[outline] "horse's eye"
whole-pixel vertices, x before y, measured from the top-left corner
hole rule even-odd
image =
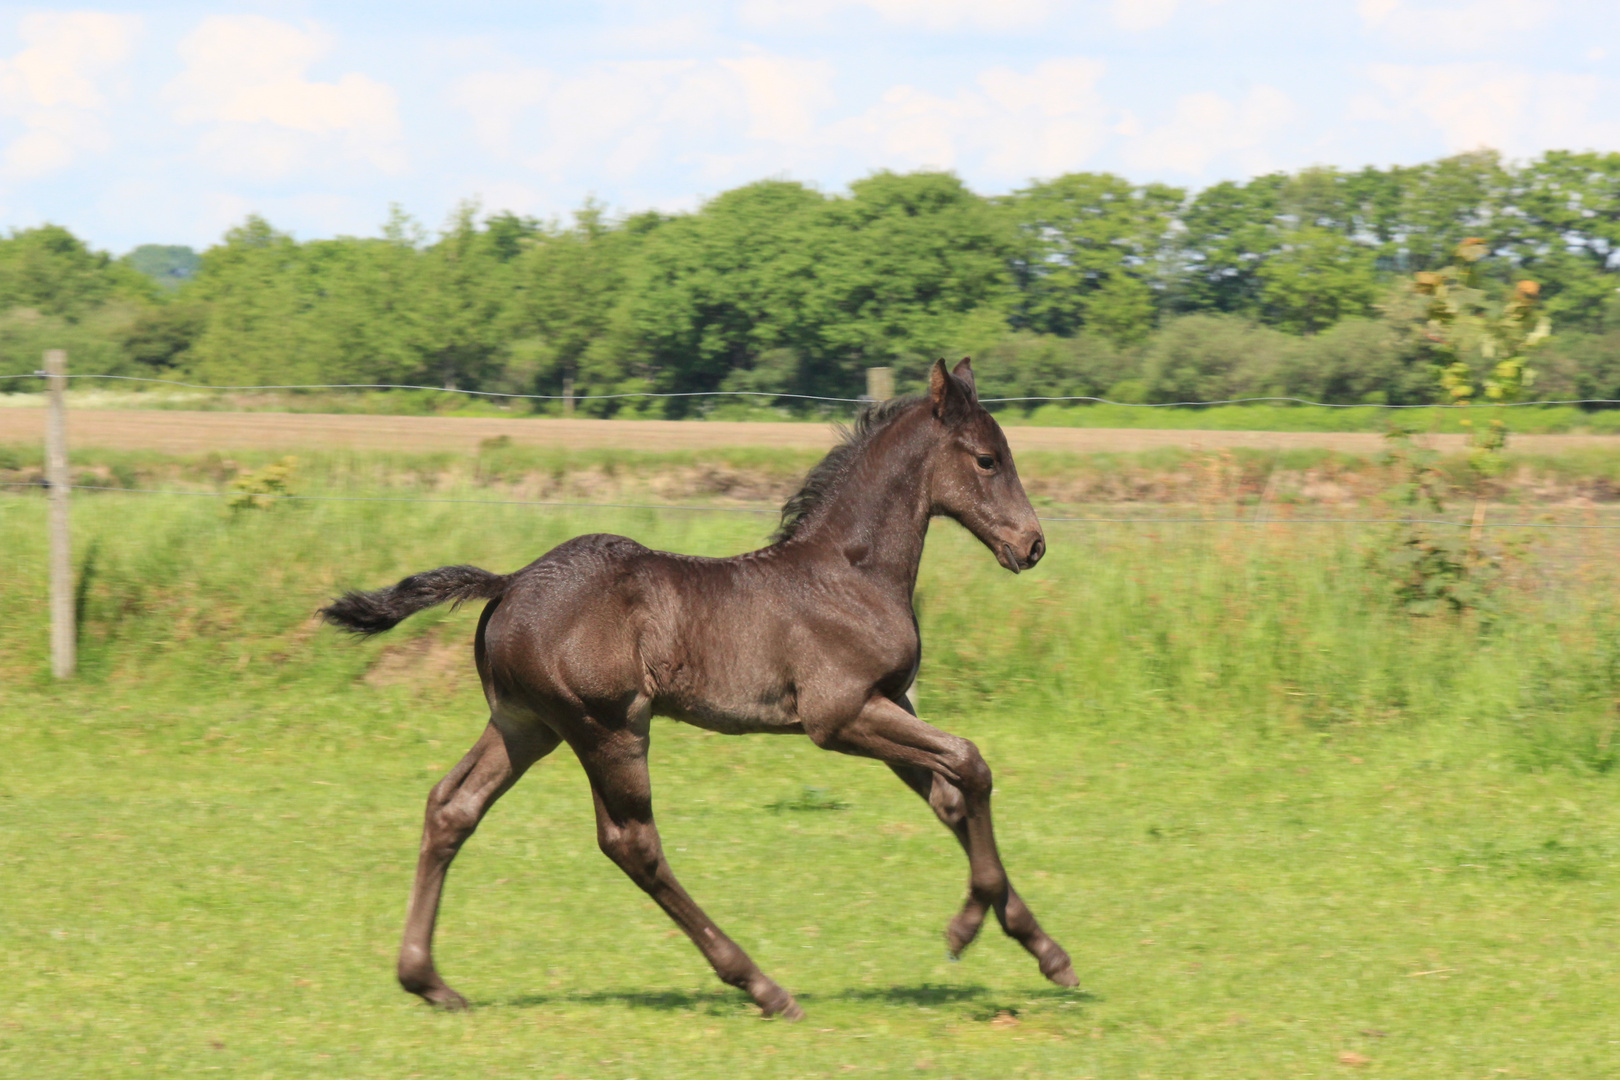
[[[977,456],[976,462],[980,468],[988,471],[993,469],[995,465],[995,459],[990,455],[981,454]]]

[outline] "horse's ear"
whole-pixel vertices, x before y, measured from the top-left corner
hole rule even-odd
[[[977,403],[977,394],[975,380],[971,365],[971,358],[965,357],[952,369],[952,374],[965,385],[971,402]]]
[[[943,359],[938,359],[931,370],[929,394],[933,415],[942,421],[953,422],[962,418],[968,411],[973,403],[971,384],[964,386],[961,380],[948,373]]]

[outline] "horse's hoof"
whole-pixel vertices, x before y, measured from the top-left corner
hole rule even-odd
[[[976,921],[959,916],[947,927],[946,934],[947,953],[953,960],[960,959],[961,954],[976,940],[982,924],[982,919]]]
[[[762,1017],[780,1017],[783,1021],[793,1022],[803,1019],[805,1014],[794,998],[785,991],[778,990],[777,994],[764,1001],[758,1002]]]
[[[435,986],[411,991],[422,998],[425,1002],[437,1010],[453,1012],[466,1011],[470,1007],[468,1001],[461,995],[446,985],[441,983]]]
[[[1078,987],[1079,981],[1072,965],[1065,965],[1063,968],[1047,975],[1048,979],[1056,985],[1068,988]]]

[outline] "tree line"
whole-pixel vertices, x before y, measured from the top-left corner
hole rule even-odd
[[[252,216],[205,252],[149,245],[116,259],[54,225],[15,230],[0,242],[0,352],[11,372],[33,370],[43,347],[70,348],[75,371],[172,377],[213,384],[398,383],[554,395],[735,390],[844,397],[862,392],[865,367],[895,367],[902,388],[917,385],[934,356],[975,355],[984,396],[1093,395],[1145,403],[1278,394],[1342,403],[1420,404],[1439,399],[1438,361],[1410,286],[1415,274],[1443,267],[1467,237],[1483,243],[1482,276],[1508,298],[1518,280],[1532,280],[1557,333],[1538,355],[1534,397],[1620,397],[1620,154],[1556,152],[1519,164],[1484,151],[1413,166],[1279,173],[1192,191],[1097,173],[1071,173],[998,196],[979,196],[949,172],[874,173],[838,195],[777,178],[727,191],[690,213],[612,216],[590,203],[563,223],[463,205],[435,236],[396,208],[378,236],[299,241]],[[626,410],[678,415],[703,406],[689,400],[623,399],[580,406],[601,415]]]

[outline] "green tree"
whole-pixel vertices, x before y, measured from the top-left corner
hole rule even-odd
[[[1004,203],[1017,228],[1018,245],[1011,259],[1012,274],[1020,295],[1013,316],[1014,325],[1043,333],[1071,336],[1086,327],[1119,342],[1138,341],[1147,335],[1156,320],[1166,247],[1185,192],[1163,185],[1134,186],[1121,178],[1107,174],[1076,173],[1032,185],[1013,194]]]
[[[8,238],[0,240],[0,310],[29,309],[41,315],[76,321],[112,299],[150,300],[154,291],[151,281],[115,261],[106,253],[93,251],[63,226],[46,225],[34,228],[13,230]]]
[[[1511,197],[1516,213],[1505,222],[1509,233],[1505,245],[1521,274],[1533,277],[1540,283],[1546,310],[1563,326],[1598,331],[1620,282],[1620,153],[1599,154],[1552,151],[1518,171]]]
[[[207,323],[191,344],[190,374],[203,382],[221,385],[243,385],[321,381],[322,373],[308,365],[302,349],[305,326],[303,317],[307,299],[300,249],[288,234],[277,231],[261,217],[251,215],[243,224],[228,231],[223,243],[205,251],[196,280],[185,290],[186,297],[208,305]]]
[[[1279,246],[1254,271],[1260,283],[1259,306],[1264,321],[1289,333],[1315,334],[1347,317],[1368,315],[1379,291],[1374,271],[1375,252],[1337,232],[1310,224],[1279,236]]]
[[[509,309],[513,338],[504,383],[517,392],[590,395],[645,391],[649,386],[624,310],[627,264],[646,228],[635,230],[608,222],[600,206],[589,202],[576,215],[571,228],[542,230],[529,235],[513,263],[515,293]],[[604,413],[625,407],[621,401],[589,404],[588,411]]]
[[[1274,225],[1281,204],[1280,190],[1286,178],[1280,176],[1259,177],[1246,184],[1223,181],[1197,194],[1181,216],[1182,232],[1176,253],[1177,266],[1173,302],[1177,310],[1254,315],[1260,310],[1263,283],[1259,268],[1274,249]]]
[[[818,279],[828,252],[821,214],[827,199],[806,186],[786,181],[765,181],[729,191],[706,204],[700,211],[662,223],[640,243],[632,276],[629,319],[660,389],[682,392],[719,389],[734,372],[750,372],[766,354],[785,350],[811,361],[821,353],[820,321],[827,313],[819,306]],[[772,365],[784,381],[772,390],[799,391],[816,380],[814,367],[797,363]]]
[[[1385,269],[1401,275],[1449,266],[1457,245],[1470,236],[1487,236],[1512,217],[1505,204],[1511,177],[1495,151],[1480,150],[1410,167],[1391,169],[1391,174],[1401,193],[1396,218],[1387,225]],[[1480,270],[1498,272],[1489,261]]]
[[[1008,265],[1018,243],[1009,220],[950,173],[924,172],[902,175],[882,171],[852,184],[850,197],[831,201],[821,215],[813,315],[820,325],[826,390],[858,391],[862,367],[899,364],[910,377],[921,378],[926,366],[989,309],[1004,317],[1016,298]]]
[[[512,293],[513,270],[509,261],[504,261],[494,237],[478,227],[476,203],[463,203],[452,215],[439,239],[425,251],[419,274],[416,301],[418,316],[412,337],[421,360],[420,379],[452,389],[478,389],[497,375],[503,348],[504,309]]]

